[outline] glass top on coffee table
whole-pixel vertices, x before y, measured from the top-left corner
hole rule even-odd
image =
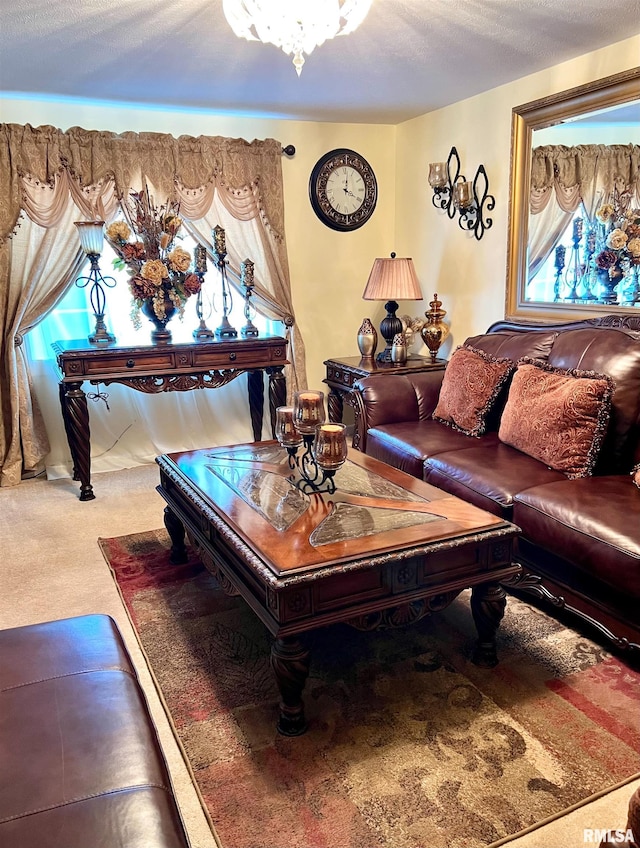
[[[276,442],[262,442],[169,455],[185,476],[224,518],[225,523],[236,531],[276,573],[323,565],[359,554],[376,554],[496,527],[502,520],[357,451],[350,450],[348,460],[335,474],[336,491],[332,494],[306,494],[295,485],[297,472],[290,469],[287,452]]]

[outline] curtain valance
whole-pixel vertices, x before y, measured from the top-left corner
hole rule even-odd
[[[131,188],[146,179],[152,184],[160,197],[175,197],[176,182],[186,191],[197,192],[215,184],[222,196],[227,195],[229,207],[245,204],[247,192],[252,195],[251,202],[259,205],[263,219],[277,239],[282,239],[284,231],[280,142],[273,139],[248,141],[221,137],[189,136],[174,137],[169,134],[95,131],[74,127],[66,131],[47,126],[0,124],[0,184],[5,187],[0,196],[0,243],[10,237],[16,226],[21,210],[29,211],[24,199],[24,180],[53,187],[62,174],[72,178],[83,189],[113,183],[116,198],[121,201]]]
[[[571,147],[560,145],[547,145],[534,148],[532,155],[531,188],[532,212],[536,214],[542,211],[554,191],[560,207],[567,210],[575,202],[576,209],[581,198],[587,200],[599,194],[601,203],[613,195],[614,188],[620,191],[628,191],[640,198],[640,146],[635,144],[619,145],[598,145],[578,145]]]

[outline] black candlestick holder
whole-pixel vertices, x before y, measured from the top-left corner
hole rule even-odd
[[[337,469],[320,468],[313,454],[312,448],[315,438],[315,434],[302,434],[304,449],[303,453],[299,455],[299,445],[285,445],[288,455],[288,464],[290,469],[297,472],[299,476],[291,475],[288,479],[301,491],[306,494],[317,493],[335,494],[336,486],[334,476]]]

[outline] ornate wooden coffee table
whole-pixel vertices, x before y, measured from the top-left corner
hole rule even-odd
[[[309,670],[309,653],[300,634],[341,621],[365,630],[406,624],[449,605],[463,589],[472,588],[471,607],[479,636],[474,661],[489,668],[497,663],[495,636],[507,602],[501,582],[519,573],[520,567],[512,563],[512,546],[518,532],[517,527],[353,449],[336,476],[337,490],[333,495],[303,494],[292,482],[286,452],[274,441],[159,456],[160,493],[167,503],[164,521],[172,541],[171,561],[185,562],[185,531],[208,570],[216,576],[225,591],[242,597],[275,637],[270,658],[281,694],[278,730],[285,735],[299,735],[306,730],[302,693]]]

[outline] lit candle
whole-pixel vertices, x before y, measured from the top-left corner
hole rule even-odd
[[[201,273],[205,273],[207,270],[207,253],[206,248],[202,245],[197,245],[194,252],[195,258],[195,262],[196,272]]]
[[[293,407],[281,406],[276,409],[276,415],[275,434],[277,439],[281,446],[286,447],[293,447],[301,444],[302,438],[295,426],[294,419],[294,411]]]
[[[316,427],[324,422],[325,418],[324,401],[324,392],[306,390],[295,393],[294,398],[294,422],[298,431],[305,435],[309,435],[315,433]]]
[[[220,255],[226,254],[226,247],[225,230],[221,226],[217,225],[213,230],[213,236],[215,252]]]
[[[317,465],[322,469],[327,471],[336,470],[343,465],[347,457],[346,425],[335,423],[330,424],[323,424],[317,427],[313,451]]]
[[[248,287],[253,287],[254,283],[254,264],[251,260],[247,259],[241,264],[241,285]]]
[[[455,190],[456,204],[459,209],[465,209],[470,207],[473,203],[472,186],[470,182],[457,182]]]
[[[429,172],[428,181],[432,188],[441,188],[447,183],[446,162],[437,162],[429,164]]]

